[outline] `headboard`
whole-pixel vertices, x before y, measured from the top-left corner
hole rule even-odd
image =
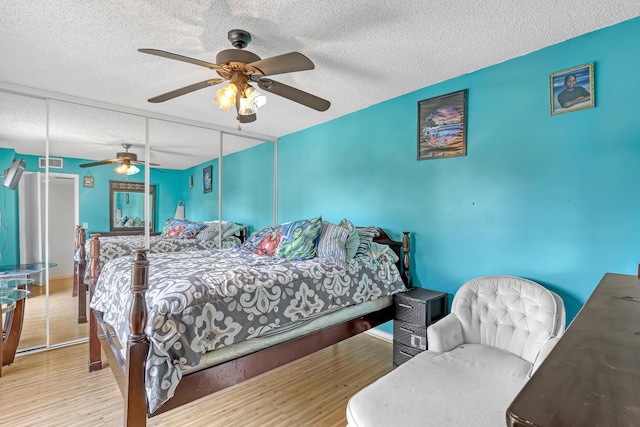
[[[410,241],[409,232],[403,232],[403,237],[401,242],[391,239],[383,229],[379,228],[379,236],[374,238],[373,241],[382,244],[388,245],[396,254],[400,258],[396,265],[401,274],[403,281],[408,288],[412,288],[412,279],[410,271],[410,259],[409,255],[410,245]]]

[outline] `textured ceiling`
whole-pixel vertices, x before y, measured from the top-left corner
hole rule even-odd
[[[243,132],[278,137],[301,130],[403,94],[543,48],[548,46],[640,15],[640,0],[538,0],[534,2],[498,0],[433,0],[429,1],[383,0],[328,1],[258,0],[129,0],[87,1],[3,0],[0,21],[0,89],[32,88],[90,100],[91,105],[121,106],[126,111],[138,110],[236,130],[235,113],[226,113],[211,102],[218,87],[209,87],[157,105],[146,102],[148,98],[217,76],[213,71],[196,65],[139,53],[138,48],[155,48],[211,62],[220,50],[232,48],[226,36],[229,29],[238,28],[250,31],[253,40],[246,49],[264,58],[295,51],[305,54],[316,64],[313,70],[274,76],[275,80],[332,101],[328,111],[319,112],[267,92],[268,103],[258,112],[258,121],[242,125]],[[52,115],[57,107],[60,115],[55,123],[67,149],[81,157],[100,159],[103,153],[91,145],[106,145],[113,153],[124,140],[144,145],[144,118],[137,117],[97,136],[91,132],[105,122],[99,115],[85,114],[60,103],[50,106]],[[23,124],[42,117],[23,105],[19,108],[4,108],[13,101],[0,99],[0,144],[7,144],[8,135],[27,150],[30,130]],[[162,130],[165,141],[155,143],[156,150],[197,152],[197,145],[170,138],[172,131]],[[83,128],[72,117],[96,121]],[[65,126],[77,129],[68,132]]]

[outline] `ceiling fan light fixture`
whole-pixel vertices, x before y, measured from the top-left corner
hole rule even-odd
[[[123,162],[114,168],[114,171],[119,174],[124,175],[134,175],[140,172],[140,169],[134,165]]]
[[[244,90],[243,93],[244,96],[240,98],[238,114],[246,116],[256,114],[257,110],[266,104],[266,97],[260,93],[250,85],[247,85]]]
[[[231,106],[235,105],[236,98],[238,89],[234,83],[230,83],[220,89],[216,93],[216,97],[213,102],[219,106],[219,107],[229,113]]]

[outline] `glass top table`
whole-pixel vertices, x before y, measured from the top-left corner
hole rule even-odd
[[[48,267],[52,268],[57,266],[57,263],[53,263],[35,262],[37,263],[32,263],[8,265],[0,265],[0,278],[9,277],[22,276],[26,276],[30,274],[38,273]]]
[[[16,302],[25,299],[30,295],[30,291],[26,289],[27,285],[32,284],[35,280],[27,277],[4,277],[0,274],[0,306],[3,313],[7,313],[13,310],[16,306]]]

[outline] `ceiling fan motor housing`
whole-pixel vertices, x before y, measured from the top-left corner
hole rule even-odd
[[[137,154],[128,152],[118,152],[116,156],[116,158],[121,159],[137,160]]]
[[[251,35],[247,31],[239,29],[233,29],[228,32],[228,39],[235,48],[239,49],[247,48],[246,47],[251,41]]]

